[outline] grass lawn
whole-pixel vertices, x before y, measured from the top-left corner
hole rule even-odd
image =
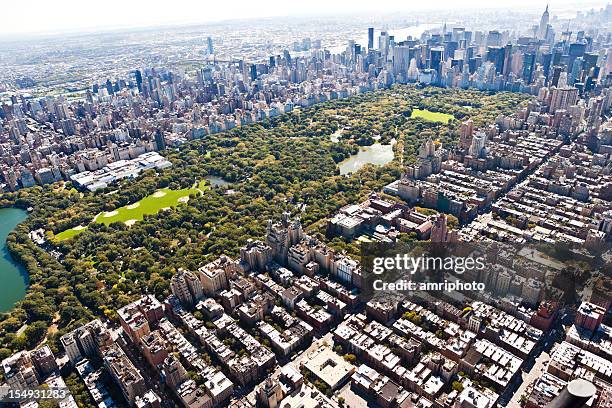
[[[420,118],[428,121],[435,122],[441,122],[447,124],[451,119],[455,119],[453,115],[444,113],[434,112],[427,110],[413,109],[411,114],[411,118]]]
[[[201,181],[200,183],[189,188],[178,190],[172,190],[168,188],[161,189],[137,202],[132,204],[121,207],[113,211],[100,213],[94,218],[94,222],[101,223],[108,225],[114,222],[123,222],[129,225],[142,220],[145,215],[151,215],[156,214],[162,209],[175,207],[181,203],[186,203],[191,195],[201,194],[208,187],[205,181]],[[72,238],[87,228],[86,226],[80,226],[60,232],[54,237],[59,241]]]
[[[59,241],[69,239],[77,235],[86,229],[88,227],[84,227],[80,226],[79,227],[71,228],[61,232],[56,235],[55,234],[55,239]]]

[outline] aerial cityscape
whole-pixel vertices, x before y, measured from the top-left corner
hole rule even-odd
[[[278,1],[197,6],[190,0],[121,6],[114,0],[96,11],[60,0],[45,5],[6,4],[0,36],[0,407],[275,408],[612,408],[612,3],[592,1],[449,2],[434,4],[344,2],[285,4]]]

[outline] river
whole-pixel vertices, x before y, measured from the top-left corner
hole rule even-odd
[[[0,211],[0,238],[2,246],[0,254],[0,312],[6,312],[10,311],[16,302],[22,299],[25,295],[28,284],[28,276],[26,270],[11,257],[7,247],[7,238],[9,234],[16,226],[27,218],[27,213],[21,209],[13,208],[2,208]]]

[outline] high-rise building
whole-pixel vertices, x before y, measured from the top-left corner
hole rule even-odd
[[[430,60],[429,68],[437,72],[438,79],[440,76],[442,65],[444,58],[443,59],[444,53],[444,47],[434,47],[430,49],[430,55],[429,62]]]
[[[203,287],[198,277],[193,272],[183,269],[179,269],[177,273],[171,279],[170,285],[172,292],[182,303],[190,306],[194,305],[197,301],[203,297]]]
[[[222,257],[205,265],[198,270],[198,272],[203,291],[207,295],[212,296],[217,292],[228,287],[227,273],[229,270],[231,261],[227,257]]]
[[[142,82],[143,84],[142,76],[142,72],[141,74],[140,70],[135,70],[134,75],[135,73],[135,78],[138,90],[139,90],[139,93],[142,93]]]
[[[504,64],[505,58],[505,48],[500,46],[489,46],[487,49],[487,60],[495,65],[495,70],[497,74],[503,73]]]
[[[546,8],[541,17],[540,23],[538,29],[537,38],[540,39],[545,39],[546,37],[548,27],[549,19],[548,5],[547,4]]]
[[[368,50],[370,50],[374,48],[374,29],[375,28],[371,27],[369,28],[368,29]]]
[[[156,129],[155,136],[155,141],[157,146],[157,150],[159,151],[164,150],[166,149],[166,145],[165,140],[163,133],[160,129]]]
[[[577,43],[579,42],[570,44],[569,49],[567,64],[567,72],[571,72],[575,61],[578,57],[582,57],[586,50],[586,44],[581,42]]]
[[[460,129],[460,148],[465,150],[469,148],[471,144],[474,128],[472,119],[468,119],[467,121],[462,122]]]
[[[487,46],[501,46],[502,42],[502,35],[499,31],[493,30],[489,32],[487,36]]]
[[[215,54],[214,53],[213,46],[213,42],[211,37],[208,37],[207,40],[207,51],[209,55]]]
[[[535,66],[536,55],[533,53],[526,53],[523,57],[522,79],[524,80],[526,84],[532,83]]]
[[[561,88],[553,88],[552,92],[550,105],[549,112],[553,113],[560,109],[566,109],[576,103],[578,96],[578,89],[574,87],[565,87]]]

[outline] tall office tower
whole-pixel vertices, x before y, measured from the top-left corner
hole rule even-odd
[[[564,68],[561,66],[556,65],[552,67],[551,77],[550,75],[549,87],[550,86],[558,86],[556,87],[560,86],[558,85],[561,73],[562,73]]]
[[[207,51],[209,55],[215,54],[214,53],[213,46],[213,42],[211,37],[208,37],[207,40]]]
[[[410,59],[409,69],[408,67],[407,77],[408,81],[417,81],[419,73],[419,71],[417,67],[417,63],[415,58]]]
[[[566,109],[576,103],[578,96],[578,89],[573,87],[566,87],[562,88],[554,88],[552,92],[549,112],[553,113],[560,109]]]
[[[593,52],[588,52],[583,55],[583,57],[582,70],[588,75],[592,74],[591,73],[590,71],[598,66],[598,63],[599,55]]]
[[[463,34],[464,39],[468,45],[472,42],[472,35],[473,35],[471,31],[465,31]]]
[[[257,78],[257,67],[255,64],[251,64],[250,69],[250,77],[252,81],[256,80]]]
[[[455,52],[458,48],[458,42],[454,41],[448,41],[444,43],[445,51],[445,59],[447,60],[453,58]]]
[[[138,90],[139,90],[139,93],[142,93],[142,73],[139,71],[141,70],[135,70],[134,75],[135,73],[135,78]]]
[[[356,44],[354,40],[348,40],[347,48],[346,51],[347,65],[349,64],[347,63],[354,61],[355,57],[355,44]]]
[[[374,45],[374,29],[375,28],[372,27],[368,28],[368,50],[369,50],[373,49]]]
[[[567,72],[571,72],[573,67],[573,64],[576,59],[576,58],[581,57],[583,56],[586,50],[586,44],[584,43],[572,43],[569,48],[569,52],[567,66]]]
[[[583,62],[584,62],[582,57],[577,57],[574,61],[573,67],[569,73],[568,82],[568,84],[572,85],[578,82],[582,82],[582,70]]]
[[[157,150],[159,151],[164,150],[166,149],[166,145],[165,140],[163,133],[160,129],[156,129],[155,137],[155,141],[157,146]]]
[[[541,60],[540,62],[542,66],[544,74],[546,78],[547,83],[550,83],[549,78],[551,63],[552,58],[552,54],[550,53],[544,53],[540,56]]]
[[[469,154],[473,157],[480,158],[484,158],[486,153],[485,148],[487,138],[485,132],[480,131],[473,135],[471,143],[469,150]]]
[[[541,17],[541,18],[538,30],[537,37],[539,39],[545,39],[546,37],[548,27],[549,19],[548,5],[547,5],[545,10]]]
[[[452,41],[458,41],[458,42],[464,39],[463,35],[464,35],[465,28],[461,27],[454,27],[452,30]]]
[[[434,47],[430,49],[430,55],[429,62],[430,60],[429,68],[435,70],[439,78],[440,74],[443,60],[444,52],[444,47]]]
[[[511,69],[512,55],[512,44],[508,43],[505,47],[504,52],[504,58],[503,69],[502,73],[506,78],[509,74]]]
[[[500,46],[489,46],[487,49],[487,61],[492,62],[495,66],[496,73],[499,74],[503,73],[504,64],[505,56],[505,48]]]
[[[557,87],[560,88],[564,88],[568,86],[568,73],[564,71],[562,71],[559,75],[558,83]]]
[[[502,36],[500,32],[495,30],[491,30],[493,31],[489,31],[487,38],[487,46],[500,46],[502,42]]]
[[[407,46],[398,46],[393,48],[393,68],[394,74],[406,74],[410,65],[410,48]]]
[[[524,54],[522,72],[522,78],[526,84],[530,84],[532,82],[535,65],[536,56],[533,52]]]
[[[383,61],[386,61],[388,56],[389,51],[389,47],[390,41],[389,36],[387,32],[384,31],[380,33],[379,40],[379,47],[378,47],[382,57],[383,57]]]

